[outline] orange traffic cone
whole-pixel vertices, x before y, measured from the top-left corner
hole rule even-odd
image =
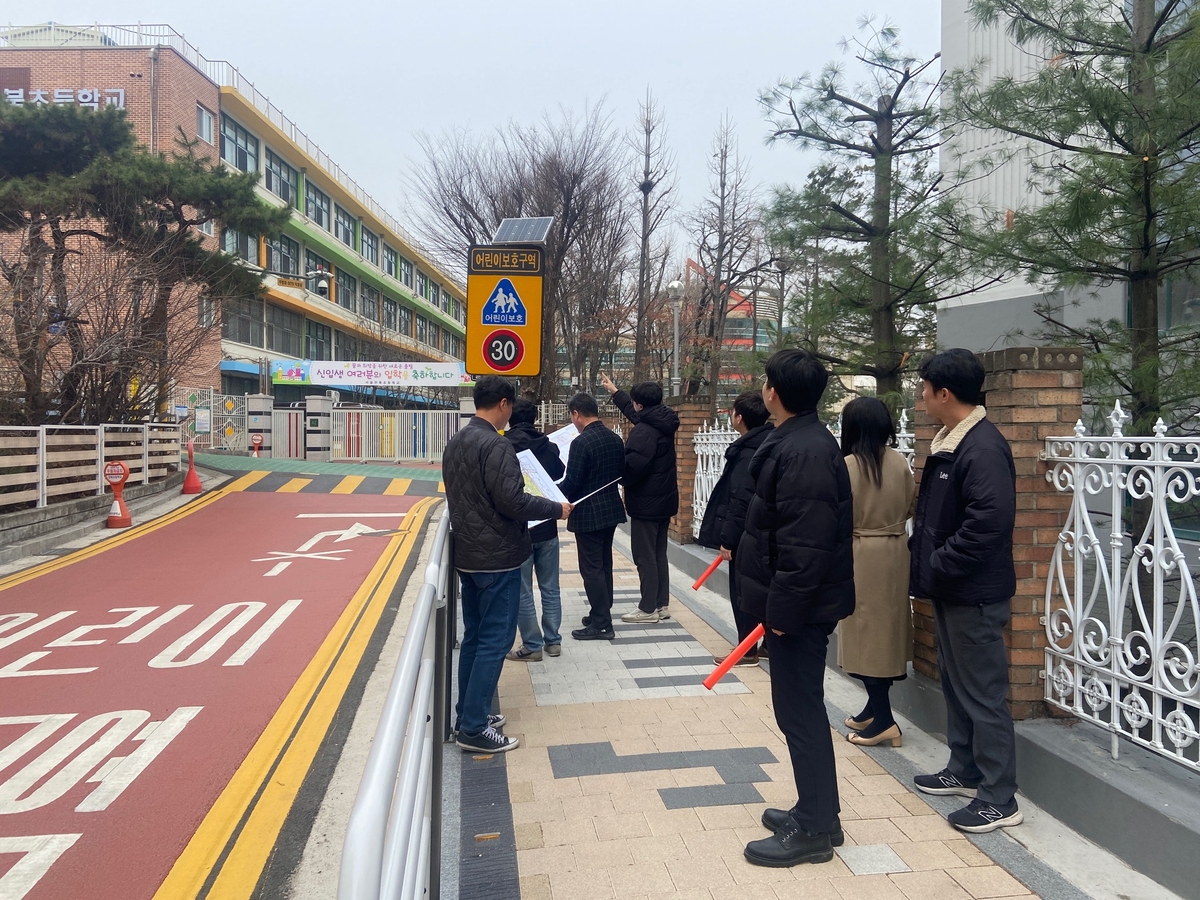
[[[109,528],[126,528],[132,526],[132,519],[123,497],[123,489],[129,474],[129,467],[123,461],[114,461],[106,464],[103,475],[113,491],[114,500],[105,524]]]
[[[202,485],[194,464],[194,440],[188,440],[188,458],[189,468],[182,487],[182,493],[186,495],[202,493]]]

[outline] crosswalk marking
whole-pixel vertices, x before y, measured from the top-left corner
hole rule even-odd
[[[384,496],[402,496],[407,492],[412,483],[412,479],[402,478],[393,478],[387,487],[384,491]]]
[[[440,481],[438,483],[438,492],[443,494],[446,492],[444,482]]]
[[[306,486],[311,483],[312,479],[302,478],[292,478],[275,492],[282,493],[298,493]]]
[[[365,480],[365,476],[351,475],[343,478],[339,484],[332,489],[331,494],[353,494],[356,488]]]

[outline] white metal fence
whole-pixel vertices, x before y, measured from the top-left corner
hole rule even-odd
[[[413,900],[439,896],[442,760],[446,731],[457,583],[453,573],[449,515],[443,512],[407,631],[348,824],[339,872],[338,900]]]
[[[1045,457],[1052,467],[1046,477],[1060,491],[1073,495],[1070,509],[1056,547],[1046,587],[1046,700],[1110,731],[1114,758],[1122,737],[1195,770],[1200,770],[1200,646],[1196,643],[1200,614],[1193,574],[1178,532],[1198,518],[1200,491],[1200,437],[1169,437],[1161,418],[1150,437],[1124,436],[1123,429],[1129,418],[1118,403],[1110,417],[1111,436],[1090,436],[1080,422],[1071,436],[1048,438]]]
[[[142,425],[0,427],[0,512],[36,505],[41,508],[61,498],[83,494],[102,495],[107,488],[102,473],[106,462],[124,460],[130,468],[129,483],[145,483],[167,475],[180,463],[180,426],[151,423]]]
[[[334,409],[331,420],[331,460],[388,461],[396,462],[404,460],[438,461],[451,437],[459,430],[462,420],[460,412],[368,410],[342,410]]]
[[[712,492],[724,469],[726,448],[740,435],[728,424],[722,425],[717,419],[712,424],[704,423],[693,437],[693,445],[697,458],[693,497],[693,537],[698,538],[705,511]],[[911,430],[907,411],[902,410],[897,435],[897,449],[908,461],[910,469],[914,468],[915,456],[914,435]],[[830,430],[840,441],[841,418]]]

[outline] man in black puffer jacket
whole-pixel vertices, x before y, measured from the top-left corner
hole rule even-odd
[[[838,622],[854,611],[853,518],[849,475],[837,442],[816,415],[829,376],[819,360],[804,350],[782,350],[768,360],[762,398],[778,424],[753,456],[749,470],[756,484],[736,556],[742,609],[765,623],[773,703],[778,724],[788,744],[799,798],[791,810],[767,809],[762,822],[776,832],[771,838],[750,842],[743,853],[752,864],[781,867],[833,859],[832,846],[844,840],[838,816],[840,808],[832,740],[822,693],[828,639]]]
[[[961,831],[980,833],[1019,824],[1023,819],[1014,796],[1017,789],[1014,728],[1006,697],[1010,684],[1003,630],[1011,617],[1010,601],[1016,587],[1012,540],[1016,508],[1014,463],[1009,445],[978,404],[985,375],[982,364],[969,349],[951,349],[936,354],[920,367],[927,414],[944,425],[934,439],[923,469],[910,546],[911,556],[910,590],[914,596],[932,601],[937,640],[937,661],[947,712],[948,766],[939,773],[915,776],[915,785],[925,793],[971,797],[970,805],[949,814],[948,821]]]
[[[731,414],[731,424],[740,435],[726,450],[723,471],[708,500],[698,538],[699,545],[719,550],[722,558],[730,563],[729,592],[739,643],[746,639],[761,621],[741,610],[734,555],[745,527],[747,509],[755,491],[755,480],[750,473],[750,463],[758,448],[774,429],[768,420],[770,416],[759,391],[742,392],[735,400]],[[759,648],[755,646],[745,653],[736,666],[753,666],[759,663]],[[725,660],[723,655],[713,661],[718,664]]]
[[[531,528],[532,554],[521,566],[521,590],[518,621],[522,644],[508,653],[506,658],[515,661],[541,661],[544,647],[549,656],[558,657],[561,651],[561,601],[559,584],[560,552],[556,520],[550,519]],[[557,446],[533,426],[538,412],[533,402],[522,398],[515,402],[505,435],[518,453],[529,449],[551,478],[560,481],[566,471]],[[542,602],[542,614],[540,628],[533,592],[533,579],[535,568]]]
[[[675,446],[675,435],[680,423],[676,411],[662,404],[663,393],[660,384],[644,382],[634,385],[629,394],[618,389],[606,374],[600,383],[612,393],[612,401],[633,424],[625,444],[624,488],[626,509],[630,518],[631,550],[639,575],[640,599],[638,611],[622,615],[622,622],[652,624],[669,618],[669,565],[667,559],[668,521],[678,512],[679,500]]]
[[[477,415],[450,440],[443,454],[442,473],[450,518],[455,537],[454,566],[459,571],[464,634],[461,643],[458,677],[459,693],[456,709],[457,744],[465,750],[500,753],[517,747],[517,739],[497,732],[504,716],[488,715],[507,650],[511,647],[516,626],[520,591],[520,566],[532,553],[528,521],[547,518],[566,518],[573,507],[525,493],[523,476],[512,444],[498,433],[510,417],[515,391],[511,383],[498,376],[480,376],[473,391]]]

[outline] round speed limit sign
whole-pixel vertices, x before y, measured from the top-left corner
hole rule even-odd
[[[523,361],[525,350],[524,345],[519,335],[513,331],[505,329],[492,331],[485,339],[483,349],[483,355],[491,367],[499,371],[507,371],[517,367]]]

